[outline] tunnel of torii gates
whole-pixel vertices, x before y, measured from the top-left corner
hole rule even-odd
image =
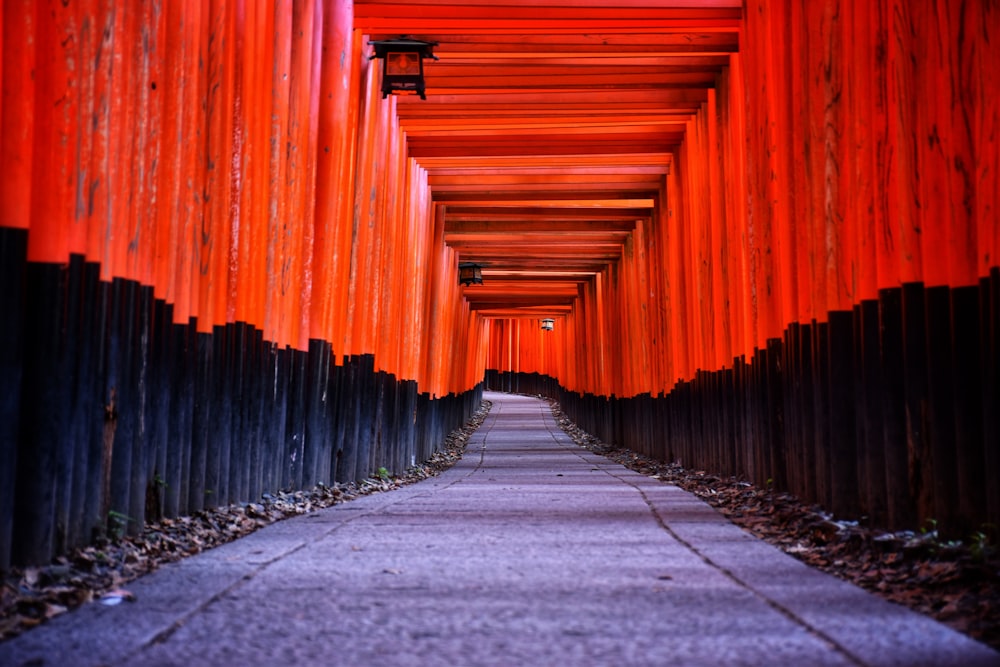
[[[39,563],[89,541],[113,519],[137,533],[147,521],[260,498],[263,493],[360,480],[381,468],[397,473],[430,457],[479,406],[485,388],[556,398],[570,418],[603,441],[665,460],[786,489],[841,516],[892,529],[916,528],[930,521],[959,539],[1000,520],[1000,237],[997,208],[1000,185],[1000,4],[941,0],[607,0],[354,0],[4,0],[2,16],[0,204],[0,566]],[[381,93],[382,69],[370,42],[405,36],[437,44],[425,65],[426,96]],[[459,284],[460,262],[481,263],[483,284]]]

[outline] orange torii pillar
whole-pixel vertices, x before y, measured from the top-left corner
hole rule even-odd
[[[367,37],[355,31],[350,1],[256,2],[182,0],[132,13],[120,2],[44,6],[18,1],[3,4],[0,128],[0,305],[6,316],[0,348],[0,564],[45,562],[103,530],[138,532],[145,521],[236,501],[256,500],[265,492],[363,478],[382,466],[396,473],[430,455],[479,404],[484,361],[481,332],[457,289],[457,268],[439,234],[425,173],[408,157],[392,99],[380,98],[377,68],[369,67]],[[456,356],[429,359],[444,348]]]
[[[943,531],[960,537],[987,524],[1000,524],[1000,487],[992,482],[1000,472],[1000,263],[1000,236],[996,200],[1000,185],[1000,107],[994,67],[1000,12],[982,3],[833,0],[782,3],[748,2],[741,47],[687,127],[683,145],[675,152],[649,224],[638,225],[621,263],[584,285],[565,334],[573,345],[560,372],[559,400],[577,423],[607,440],[688,464],[787,488],[838,513],[892,528],[914,528],[933,517]]]
[[[786,425],[785,446],[800,457],[799,488],[825,502],[856,494],[860,510],[888,525],[911,527],[932,516],[955,535],[1000,516],[1000,498],[988,480],[998,471],[996,337],[997,216],[998,108],[990,45],[1000,27],[1000,13],[987,7],[929,1],[872,6],[861,2],[806,3],[789,14],[764,3],[748,12],[743,66],[748,93],[747,126],[769,129],[750,145],[750,219],[767,219],[778,229],[776,285],[786,345],[794,347],[783,372],[811,386],[812,396],[791,392],[784,414],[805,419]],[[844,460],[857,462],[847,470],[838,468]],[[802,53],[804,58],[787,59],[787,52]]]

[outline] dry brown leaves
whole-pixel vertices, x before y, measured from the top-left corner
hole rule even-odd
[[[576,427],[553,402],[553,412],[562,429],[579,445],[639,472],[678,486],[698,496],[736,524],[808,564],[860,586],[887,599],[934,618],[990,646],[1000,649],[1000,552],[981,535],[965,543],[942,541],[932,526],[917,530],[892,533],[861,525],[856,521],[837,520],[819,507],[802,502],[791,494],[760,488],[735,477],[725,478],[702,471],[686,470],[678,464],[658,462],[628,450],[611,447]]]
[[[134,599],[125,584],[166,564],[231,541],[280,520],[349,501],[360,496],[392,490],[439,474],[452,466],[461,458],[468,440],[486,417],[490,404],[485,401],[470,421],[447,436],[441,450],[425,462],[400,475],[371,478],[356,484],[326,486],[322,485],[308,491],[267,493],[257,502],[206,510],[191,516],[164,519],[146,525],[139,535],[105,540],[56,558],[51,564],[41,567],[16,568],[0,573],[0,642],[84,603],[96,600],[105,604],[116,604]]]
[[[553,411],[562,428],[581,446],[642,473],[676,485],[699,496],[738,525],[809,564],[936,619],[1000,650],[1000,561],[996,549],[985,543],[958,544],[939,541],[934,530],[890,533],[860,526],[857,522],[838,520],[788,494],[756,487],[734,477],[727,478],[648,459],[629,450],[612,448],[575,427],[553,402]],[[147,525],[140,536],[103,541],[58,558],[48,566],[5,571],[0,578],[0,641],[94,599],[111,605],[130,600],[126,583],[165,564],[228,542],[281,519],[426,479],[448,468],[460,459],[470,436],[484,420],[490,404],[485,403],[471,421],[448,436],[442,450],[425,463],[390,479],[370,479],[354,485],[319,486],[313,490],[265,495],[260,502],[215,509]]]

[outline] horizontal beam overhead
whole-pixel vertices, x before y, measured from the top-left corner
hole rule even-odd
[[[462,260],[484,263],[484,283],[461,290],[469,305],[486,317],[524,316],[571,311],[581,285],[620,261],[637,222],[653,220],[675,155],[692,121],[739,47],[742,0],[505,0],[501,5],[492,0],[355,0],[355,26],[373,40],[408,36],[434,42],[435,60],[425,60],[426,98],[398,95],[394,105],[409,155],[426,171],[433,204],[443,208],[446,242]]]

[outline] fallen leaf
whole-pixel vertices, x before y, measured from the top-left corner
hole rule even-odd
[[[45,619],[50,619],[56,616],[64,613],[68,611],[68,608],[64,606],[55,604],[48,604],[45,613]]]
[[[39,578],[39,569],[37,568],[29,567],[24,570],[22,580],[24,584],[30,587],[37,585]]]
[[[100,603],[107,606],[115,606],[124,601],[133,602],[135,598],[134,594],[129,591],[122,589],[116,589],[103,594],[100,599]]]

